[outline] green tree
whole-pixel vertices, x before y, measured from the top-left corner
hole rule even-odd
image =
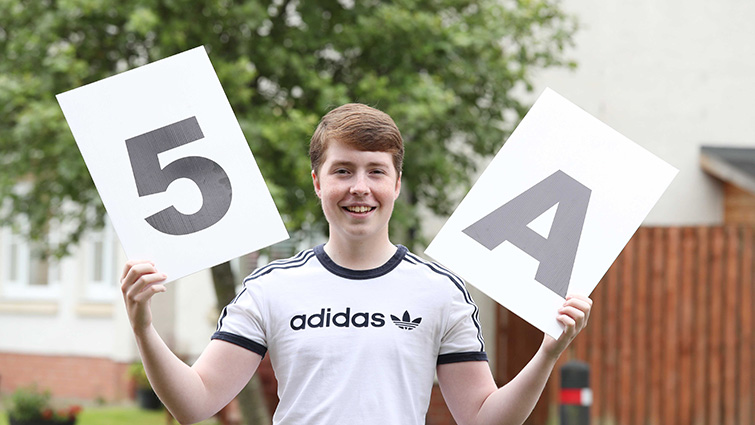
[[[440,216],[448,215],[467,187],[480,159],[496,152],[527,108],[521,97],[532,89],[531,80],[536,71],[551,66],[574,66],[564,58],[577,24],[561,10],[559,0],[367,0],[275,0],[269,1],[197,0],[0,0],[0,200],[0,224],[17,225],[21,216],[27,224],[24,231],[32,240],[43,240],[53,222],[68,224],[56,253],[63,255],[86,229],[101,225],[104,209],[53,95],[200,45],[205,46],[289,231],[323,232],[325,228],[318,202],[312,191],[307,154],[308,140],[320,117],[334,106],[353,101],[373,105],[392,115],[402,132],[407,146],[402,192],[392,223],[393,240],[412,246],[421,241],[420,206]]]
[[[29,220],[28,232],[35,240],[43,237],[52,218],[69,224],[70,230],[64,241],[76,241],[83,230],[101,224],[104,210],[53,95],[200,45],[205,45],[289,230],[323,230],[318,201],[312,194],[306,143],[321,114],[340,104],[354,100],[376,106],[392,115],[404,134],[407,152],[402,199],[397,208],[394,233],[400,242],[411,244],[419,227],[418,204],[440,215],[447,215],[469,184],[479,158],[495,153],[527,107],[517,95],[530,89],[533,72],[546,67],[572,65],[563,59],[563,49],[570,44],[575,25],[554,0],[426,1],[237,1],[143,0],[135,2],[108,0],[0,0],[0,168],[0,198],[6,202],[0,216],[5,223],[22,215]]]

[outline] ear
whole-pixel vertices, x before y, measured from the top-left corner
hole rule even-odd
[[[320,197],[321,199],[321,191],[320,182],[315,170],[311,170],[311,175],[313,180],[313,184],[315,192],[319,199]]]
[[[402,173],[400,172],[397,179],[395,188],[395,192],[394,201],[399,197],[401,189],[401,181]]]

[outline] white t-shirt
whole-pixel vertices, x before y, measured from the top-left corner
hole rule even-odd
[[[243,291],[223,310],[213,338],[234,343],[262,355],[269,354],[278,382],[279,403],[273,418],[275,424],[381,424],[424,424],[433,385],[436,365],[443,363],[487,360],[477,308],[461,279],[437,264],[423,260],[401,246],[390,260],[377,269],[357,271],[340,267],[331,260],[321,245],[304,251],[289,259],[275,261],[255,271],[245,279]]]

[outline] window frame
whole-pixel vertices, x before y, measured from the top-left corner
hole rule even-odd
[[[22,232],[16,232],[8,227],[3,227],[1,232],[2,238],[2,258],[4,266],[1,276],[3,282],[2,289],[2,294],[4,298],[15,300],[49,300],[58,299],[61,293],[61,279],[60,261],[54,258],[47,258],[46,282],[42,285],[31,282],[32,275],[34,243],[23,237]]]
[[[108,217],[106,215],[104,226],[100,229],[88,232],[83,242],[84,253],[85,297],[87,301],[102,302],[113,301],[117,296],[116,253],[116,246],[118,242],[114,230]],[[97,268],[101,269],[97,272]]]

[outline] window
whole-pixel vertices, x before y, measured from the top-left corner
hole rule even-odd
[[[47,299],[54,298],[59,295],[60,279],[60,267],[57,259],[45,255],[43,244],[39,242],[31,242],[17,232],[5,227],[2,232],[2,261],[5,271],[2,275],[3,285],[3,295],[10,298]]]
[[[88,299],[96,301],[105,301],[112,300],[117,293],[117,277],[115,267],[115,248],[117,243],[111,223],[107,218],[105,225],[101,230],[91,232],[85,239],[86,265],[86,274],[87,286],[86,293]]]

